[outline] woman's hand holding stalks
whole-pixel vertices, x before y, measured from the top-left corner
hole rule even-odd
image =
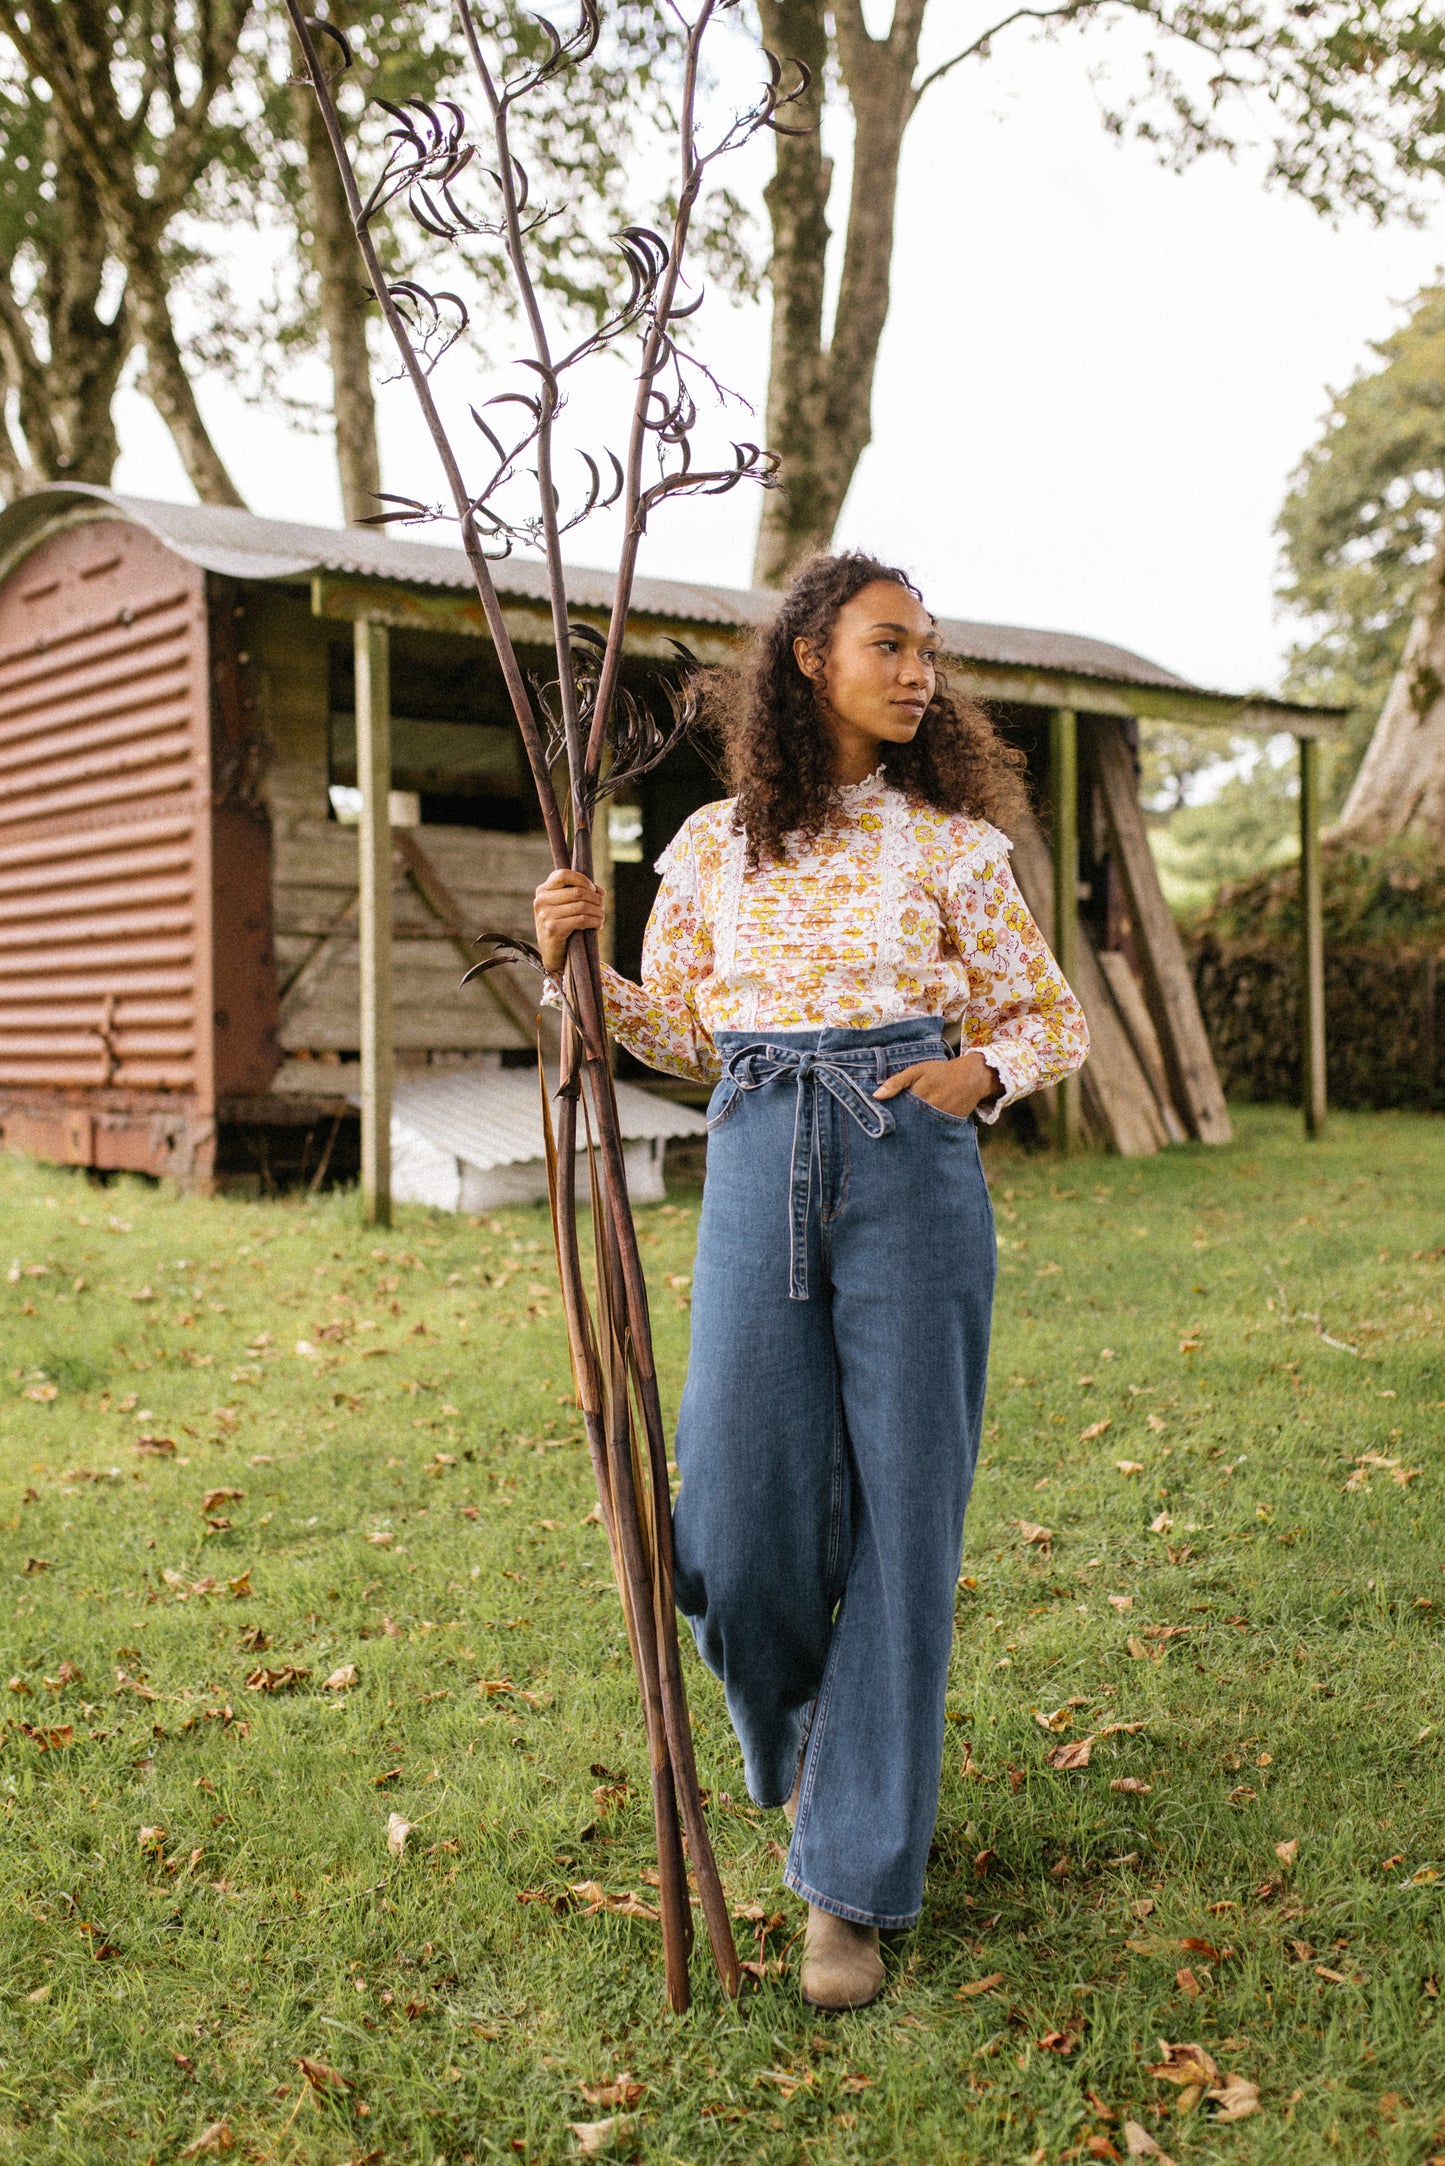
[[[551,976],[559,976],[564,966],[568,941],[574,933],[600,929],[605,919],[605,891],[577,870],[561,869],[553,871],[534,893],[534,919],[538,946],[545,969]]]

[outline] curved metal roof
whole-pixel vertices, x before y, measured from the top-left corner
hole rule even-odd
[[[463,551],[363,527],[345,529],[264,518],[236,508],[145,499],[86,484],[57,484],[32,492],[0,511],[0,576],[58,522],[112,513],[143,525],[177,553],[208,571],[243,580],[299,584],[323,572],[463,595],[475,592]],[[943,618],[939,627],[949,653],[963,663],[1164,691],[1241,705],[1236,696],[1209,692],[1144,657],[1110,643],[1071,633]],[[631,612],[637,618],[740,630],[766,622],[776,605],[777,594],[643,577],[635,585]],[[545,568],[536,562],[511,557],[495,564],[495,583],[503,599],[546,601]],[[612,603],[612,576],[584,566],[567,570],[568,598],[578,608],[607,610]],[[1279,714],[1278,728],[1290,713],[1325,713],[1270,698],[1249,703]]]

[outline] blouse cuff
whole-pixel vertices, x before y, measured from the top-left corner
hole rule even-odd
[[[975,1110],[975,1118],[990,1125],[996,1121],[1003,1110],[1032,1089],[1032,1076],[1026,1072],[1028,1063],[1011,1054],[1006,1049],[996,1046],[972,1047],[967,1050],[979,1052],[998,1077],[1003,1086],[1002,1092],[991,1100],[981,1101]]]

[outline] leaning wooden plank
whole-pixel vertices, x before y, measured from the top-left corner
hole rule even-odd
[[[1124,883],[1149,1004],[1157,1028],[1174,1102],[1194,1135],[1204,1142],[1227,1143],[1232,1133],[1224,1098],[1179,934],[1161,890],[1140,807],[1133,759],[1120,723],[1100,717],[1093,724],[1093,751],[1112,843]]]
[[[395,847],[419,896],[438,920],[459,955],[468,966],[478,958],[466,928],[462,906],[413,832],[398,829],[394,836]],[[560,1044],[560,1023],[552,1010],[544,1010],[538,1018],[537,1007],[510,968],[500,965],[485,973],[479,983],[526,1039],[530,1031],[541,1029],[544,1053],[555,1055]]]
[[[1080,926],[1074,985],[1090,1029],[1091,1051],[1081,1077],[1086,1132],[1123,1156],[1152,1155],[1170,1141],[1151,1088],[1119,1015],[1086,929]],[[1030,814],[1013,829],[1013,868],[1022,894],[1046,939],[1053,937],[1052,858],[1043,833]]]
[[[1161,1117],[1172,1143],[1184,1143],[1188,1133],[1171,1099],[1161,1047],[1139,983],[1125,955],[1118,951],[1100,950],[1097,958],[1136,1053],[1152,1085]]]

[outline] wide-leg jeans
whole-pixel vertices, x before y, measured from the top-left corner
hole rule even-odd
[[[717,1035],[726,1067],[711,1104],[706,1183],[693,1288],[691,1357],[677,1433],[676,1592],[704,1660],[722,1680],[754,1801],[776,1807],[790,1795],[803,1756],[800,1802],[784,1878],[807,1901],[857,1923],[898,1930],[916,1921],[937,1809],[947,1676],[964,1521],[980,1438],[995,1268],[993,1219],[973,1125],[906,1091],[880,1102],[872,1094],[884,1077],[915,1062],[949,1057],[936,1018],[878,1027]]]

